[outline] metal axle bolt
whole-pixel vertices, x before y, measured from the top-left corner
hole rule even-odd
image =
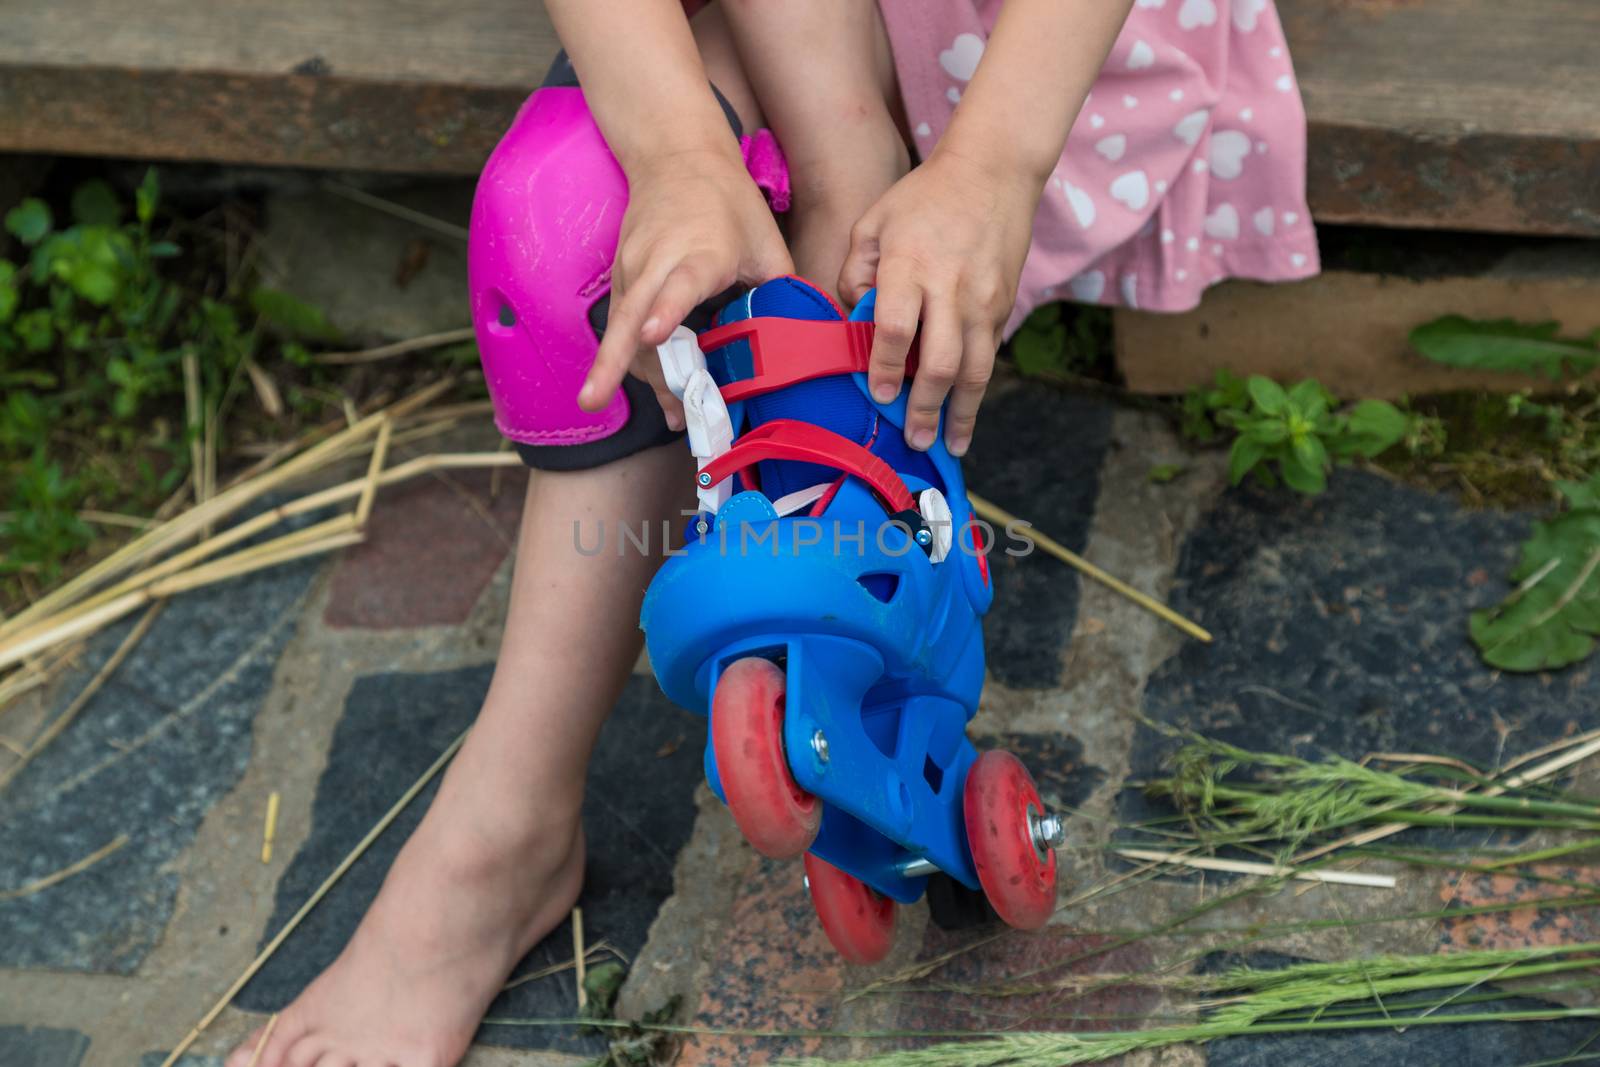
[[[822,730],[818,729],[813,734],[811,740],[811,747],[820,762],[827,763],[829,759],[829,747],[828,742]]]
[[[1058,813],[1048,813],[1037,815],[1030,813],[1029,819],[1031,834],[1035,847],[1042,852],[1063,847],[1066,843],[1066,832],[1064,819]]]
[[[698,475],[697,480],[699,485],[703,487],[709,487],[712,483],[711,474],[703,472]]]

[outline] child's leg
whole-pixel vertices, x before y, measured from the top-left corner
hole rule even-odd
[[[768,126],[774,131],[789,164],[793,203],[788,223],[791,252],[799,274],[835,291],[854,223],[910,166],[892,54],[882,19],[875,2],[792,3],[788,0],[726,0],[728,24]]]
[[[582,884],[584,849],[579,816],[591,747],[639,651],[638,615],[642,593],[659,561],[640,553],[581,555],[574,546],[573,522],[581,520],[587,545],[600,523],[613,545],[618,524],[648,523],[659,532],[661,518],[678,515],[693,474],[686,448],[672,443],[591,470],[571,473],[537,472],[531,480],[518,542],[509,613],[492,684],[476,723],[420,826],[399,854],[378,897],[342,955],[283,1014],[259,1063],[268,1067],[449,1066],[462,1056],[485,1009],[516,962],[569,912]],[[230,1067],[250,1062],[254,1037],[230,1059]]]
[[[582,885],[584,847],[579,819],[589,752],[641,648],[637,623],[642,595],[660,560],[633,551],[585,556],[575,549],[573,523],[582,522],[588,545],[600,523],[614,546],[618,526],[681,521],[681,508],[692,503],[692,460],[682,442],[672,442],[580,471],[537,471],[530,484],[517,549],[510,607],[494,678],[471,734],[444,777],[438,796],[393,865],[381,891],[341,956],[283,1012],[259,1061],[252,1061],[260,1030],[233,1053],[228,1067],[450,1067],[462,1057],[486,1008],[520,958],[568,913]],[[693,21],[708,73],[748,130],[761,122],[718,7],[709,4]]]

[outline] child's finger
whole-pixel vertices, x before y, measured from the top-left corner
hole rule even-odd
[[[940,412],[961,363],[962,341],[959,323],[951,308],[951,300],[931,297],[924,301],[918,366],[908,398],[905,434],[907,442],[915,449],[924,451],[931,447],[937,437]]]
[[[593,364],[578,395],[578,406],[587,411],[598,411],[609,403],[634,361],[645,316],[660,286],[660,281],[648,264],[640,277],[623,292],[613,287],[606,328]]]
[[[909,349],[917,332],[917,325],[923,304],[923,296],[920,286],[905,276],[886,275],[879,284],[874,311],[874,338],[869,360],[868,378],[871,393],[880,403],[888,403],[898,395],[904,377]]]
[[[642,326],[640,341],[648,346],[663,343],[677,326],[682,323],[699,304],[725,289],[732,279],[720,285],[698,261],[690,259],[676,265],[661,283]]]
[[[840,271],[837,283],[839,294],[854,305],[874,286],[879,265],[880,251],[876,229],[864,218],[852,230],[849,250]],[[882,296],[880,292],[879,303],[881,308]]]
[[[945,442],[950,452],[957,457],[963,456],[969,449],[976,423],[976,416],[992,373],[996,348],[994,333],[987,325],[977,324],[968,328],[961,366],[957,373],[945,414]]]

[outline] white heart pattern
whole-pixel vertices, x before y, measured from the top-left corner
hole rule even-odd
[[[1088,193],[1068,182],[1062,181],[1063,193],[1075,217],[1081,227],[1087,229],[1094,223],[1096,216],[1096,208],[1093,200]]]
[[[1258,16],[1266,7],[1267,0],[1233,0],[1232,11],[1232,18],[1235,26],[1242,32],[1248,33],[1253,32],[1257,24]]]
[[[1149,202],[1150,189],[1146,173],[1142,170],[1134,170],[1120,175],[1110,184],[1109,191],[1112,198],[1136,212],[1144,209]]]
[[[1132,109],[1137,107],[1139,102],[1137,97],[1130,94],[1125,94],[1122,98],[1123,106],[1128,109]]]
[[[939,52],[939,65],[952,77],[965,81],[970,80],[976,70],[984,50],[984,40],[976,34],[964,33],[957,36],[949,49]]]
[[[1089,119],[1091,128],[1098,129],[1104,126],[1105,120],[1100,114],[1091,114]]]
[[[1173,126],[1173,135],[1189,146],[1195,145],[1204,131],[1209,115],[1208,109],[1200,109],[1186,115]]]
[[[1166,0],[1136,0],[1136,6],[1142,9],[1158,9],[1165,6]]]
[[[1253,223],[1257,231],[1265,236],[1271,236],[1275,228],[1274,211],[1269,207],[1264,207],[1253,214]]]
[[[1305,266],[1307,257],[1301,253],[1293,253],[1290,258],[1292,265],[1297,268]]]
[[[1274,83],[1277,90],[1285,93],[1291,91],[1293,87],[1293,82],[1292,77],[1288,74],[1283,74],[1278,77]]]
[[[1122,276],[1120,284],[1121,293],[1124,304],[1131,309],[1137,309],[1137,276],[1131,273],[1127,273]]]
[[[1151,67],[1155,61],[1155,53],[1152,47],[1141,38],[1135,42],[1130,51],[1126,63],[1126,68],[1131,71]]]
[[[1192,30],[1198,27],[1213,25],[1217,18],[1217,10],[1214,0],[1184,0],[1178,15],[1179,27],[1185,30]]]
[[[918,125],[915,130],[916,136],[925,138],[931,135],[931,128],[928,123],[924,122]]]
[[[1104,274],[1097,270],[1090,270],[1072,278],[1069,283],[1069,287],[1075,299],[1083,302],[1094,303],[1099,301],[1104,292],[1106,279]]]
[[[1114,162],[1121,159],[1127,148],[1127,139],[1126,135],[1119,133],[1103,138],[1095,144],[1095,150],[1106,159]]]
[[[1282,216],[1283,223],[1287,226],[1293,226],[1299,219],[1298,213],[1293,211],[1285,211]]]
[[[1234,206],[1229,203],[1222,203],[1204,219],[1204,229],[1207,235],[1221,239],[1236,239],[1239,234],[1240,219]]]
[[[1238,178],[1243,171],[1243,162],[1251,147],[1251,141],[1244,133],[1234,130],[1223,130],[1215,133],[1211,138],[1209,157],[1211,169],[1220,180],[1230,180]]]
[[[958,104],[961,98],[961,93],[956,87],[952,86],[947,89],[947,99],[953,104]]]

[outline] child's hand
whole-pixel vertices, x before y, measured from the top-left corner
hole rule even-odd
[[[987,166],[949,151],[935,150],[928,160],[893,186],[856,224],[838,286],[849,299],[857,300],[876,284],[875,336],[868,377],[875,398],[892,399],[901,388],[909,346],[922,321],[919,359],[908,403],[905,436],[914,449],[926,450],[936,438],[941,405],[951,395],[945,426],[946,445],[954,455],[963,456],[970,444],[978,408],[990,377],[1001,331],[1011,311],[1040,193],[1033,177],[1002,166]]]
[[[670,155],[629,173],[629,205],[623,221],[612,277],[608,323],[594,363],[577,399],[585,410],[597,410],[607,404],[629,371],[651,385],[672,429],[684,427],[681,403],[667,390],[655,350],[695,307],[736,283],[756,284],[793,271],[786,245],[760,191],[746,171],[736,151],[711,150]]]

